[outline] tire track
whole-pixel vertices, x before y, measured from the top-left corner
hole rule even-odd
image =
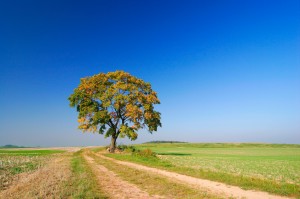
[[[237,198],[260,199],[288,199],[288,197],[279,196],[270,194],[266,192],[250,190],[244,190],[239,187],[225,184],[223,183],[202,179],[197,178],[180,174],[173,172],[166,171],[161,169],[153,168],[134,163],[122,161],[107,157],[100,154],[96,154],[98,157],[115,162],[115,163],[130,167],[136,169],[150,172],[164,176],[173,180],[179,181],[187,185],[193,186],[195,188],[206,189],[213,193],[223,196]]]
[[[123,180],[114,173],[102,165],[96,164],[94,159],[85,153],[84,157],[88,163],[91,167],[93,171],[96,175],[98,180],[99,185],[100,185],[102,190],[106,192],[111,198],[122,199],[128,198],[135,199],[140,199],[142,198],[144,199],[161,198],[156,196],[151,196],[146,192],[140,189],[135,185]]]

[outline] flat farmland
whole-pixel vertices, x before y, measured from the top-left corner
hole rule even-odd
[[[115,198],[195,198],[253,198],[258,199],[270,198],[279,199],[300,197],[299,169],[300,161],[300,145],[237,144],[206,144],[170,143],[168,144],[141,144],[126,148],[131,150],[126,150],[112,154],[107,153],[104,147],[83,147],[32,149],[18,149],[0,150],[0,198]]]
[[[204,147],[200,143],[199,145],[177,144],[168,144],[166,145],[155,145],[145,146],[159,154],[161,159],[166,160],[177,166],[193,168],[194,169],[201,169],[216,172],[223,172],[234,175],[240,175],[265,179],[274,180],[274,181],[300,184],[300,146],[279,147],[274,147],[274,145],[262,145],[246,146],[232,145],[220,147],[212,147],[208,145]]]

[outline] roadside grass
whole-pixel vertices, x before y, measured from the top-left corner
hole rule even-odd
[[[64,193],[64,195],[69,196],[73,198],[89,198],[93,199],[104,198],[108,198],[100,189],[97,183],[97,180],[91,169],[86,162],[82,155],[82,150],[79,151],[74,153],[71,162],[72,172],[72,176],[70,181],[66,184],[67,188],[67,189],[64,190],[68,193]]]
[[[286,196],[300,197],[299,173],[300,171],[300,149],[297,145],[293,145],[289,149],[288,145],[269,145],[263,144],[264,147],[258,144],[237,144],[236,147],[232,144],[201,144],[179,144],[151,144],[137,145],[137,149],[142,149],[149,148],[159,154],[159,158],[133,156],[129,154],[107,154],[107,156],[121,160],[134,162],[148,166],[164,169],[195,177],[217,181],[232,185],[238,186],[245,189],[252,189],[264,191],[275,194]],[[215,146],[223,146],[219,148]]]
[[[199,190],[193,189],[181,183],[175,182],[170,180],[148,172],[142,171],[135,169],[106,160],[92,153],[88,154],[95,159],[96,163],[102,165],[115,173],[124,180],[132,183],[139,187],[143,190],[147,191],[152,196],[156,195],[163,196],[167,198],[221,198],[220,196],[216,196],[204,190]]]

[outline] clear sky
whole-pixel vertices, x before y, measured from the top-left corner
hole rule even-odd
[[[1,0],[0,8],[0,145],[11,144],[31,146],[58,146],[101,145],[110,143],[100,135],[84,134],[77,130],[77,114],[75,109],[69,107],[68,97],[78,85],[80,78],[102,72],[124,70],[151,83],[154,90],[158,92],[161,103],[157,108],[162,114],[163,127],[153,134],[141,131],[137,143],[153,140],[176,140],[196,142],[251,142],[300,143],[300,1],[286,0],[277,1],[273,0],[220,0],[200,1],[150,0],[122,1],[111,0],[83,1],[66,0],[36,1]],[[118,143],[129,143],[126,139]]]

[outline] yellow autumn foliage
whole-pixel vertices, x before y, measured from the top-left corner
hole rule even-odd
[[[160,103],[156,92],[151,89],[151,84],[146,82],[123,71],[114,71],[116,72],[102,73],[80,79],[80,84],[69,97],[70,105],[77,108],[78,114],[79,129],[83,131],[105,133],[106,138],[110,136],[116,138],[119,136],[126,136],[133,140],[137,138],[137,134],[138,130],[146,127],[150,132],[157,131],[158,126],[161,126],[160,117],[160,113],[154,110],[154,105]]]

